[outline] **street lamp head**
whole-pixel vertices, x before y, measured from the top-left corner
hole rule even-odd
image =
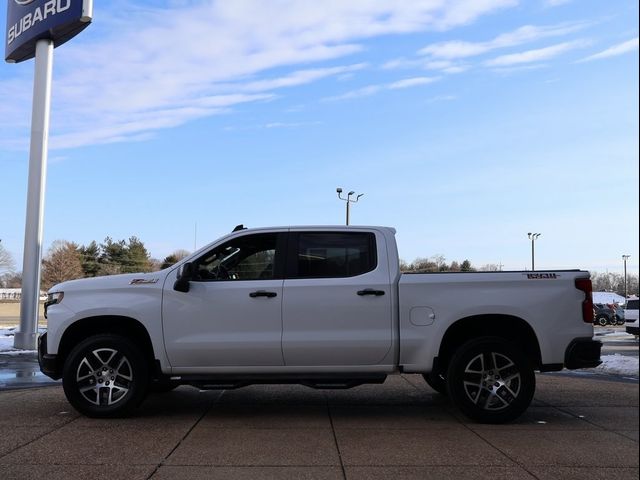
[[[356,193],[354,192],[356,191],[350,191],[348,194],[348,196],[350,196]]]
[[[356,199],[356,201],[361,197],[365,194],[359,194]]]
[[[530,239],[532,234],[533,233],[529,232],[527,233],[527,234]]]
[[[338,194],[342,193],[342,188],[338,187],[336,190],[336,191]]]

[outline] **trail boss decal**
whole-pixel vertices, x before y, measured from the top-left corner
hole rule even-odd
[[[555,279],[560,278],[560,275],[559,275],[555,273],[533,273],[529,274],[526,274],[528,279]]]
[[[138,279],[134,279],[130,281],[130,285],[150,284],[154,284],[158,282],[159,280],[158,278],[154,278],[148,279],[140,278]]]

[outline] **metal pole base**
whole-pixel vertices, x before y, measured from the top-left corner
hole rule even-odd
[[[16,332],[14,338],[14,348],[26,350],[35,350],[37,342],[38,334],[30,332]]]

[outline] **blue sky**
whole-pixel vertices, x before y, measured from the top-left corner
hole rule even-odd
[[[343,223],[345,204],[336,198],[336,187],[365,194],[352,209],[352,224],[396,226],[401,257],[407,261],[441,253],[448,261],[468,259],[476,266],[501,263],[506,270],[530,267],[529,231],[543,233],[536,243],[536,267],[622,271],[621,254],[630,254],[629,271],[638,273],[638,3],[634,1],[565,0],[377,1],[303,1],[95,1],[94,23],[72,41],[55,50],[51,130],[45,214],[44,249],[59,238],[80,243],[136,235],[145,242],[153,257],[162,258],[177,249],[200,247],[242,223],[249,226]],[[20,269],[24,236],[33,61],[0,65],[0,189],[3,206],[0,238]],[[6,24],[5,11],[0,11],[0,24]]]

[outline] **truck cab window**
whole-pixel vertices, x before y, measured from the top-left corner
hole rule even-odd
[[[198,259],[195,263],[195,280],[208,281],[261,280],[275,279],[274,270],[276,255],[277,234],[258,234],[238,237],[215,248]]]
[[[297,263],[297,278],[340,278],[357,276],[375,269],[376,261],[375,236],[369,233],[352,232],[346,233],[322,233],[302,233],[298,236]]]

